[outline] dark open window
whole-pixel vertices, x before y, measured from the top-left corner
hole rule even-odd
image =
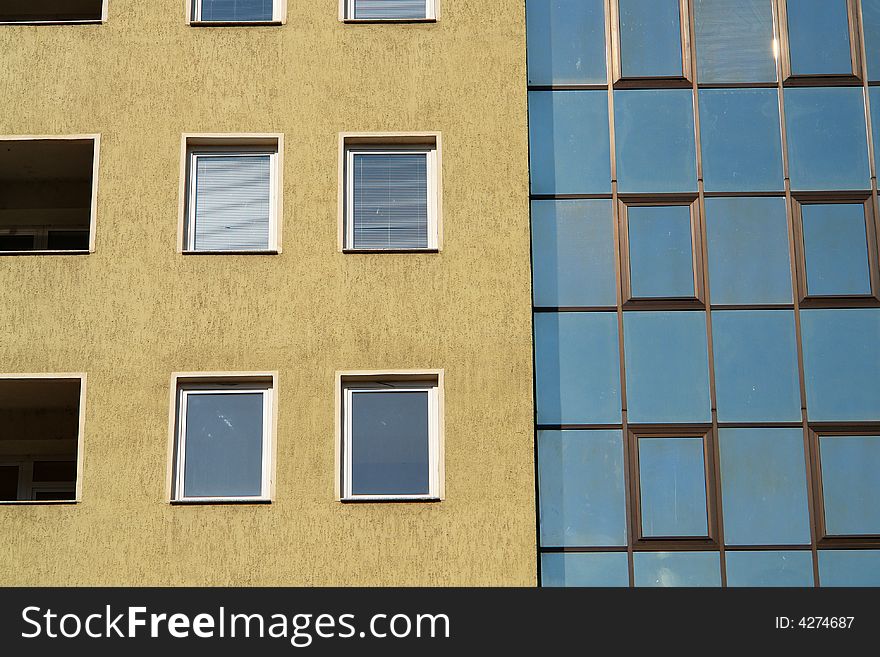
[[[0,5],[0,23],[34,23],[99,22],[103,20],[104,0],[4,0]]]

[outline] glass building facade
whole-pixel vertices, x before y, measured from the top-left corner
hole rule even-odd
[[[880,283],[878,257],[876,151],[880,133],[880,0],[527,0],[529,112],[540,577],[543,586],[880,586]]]

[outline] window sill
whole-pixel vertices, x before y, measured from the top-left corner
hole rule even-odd
[[[440,248],[433,248],[397,249],[369,249],[343,248],[342,252],[346,254],[397,254],[440,253]]]
[[[105,21],[101,19],[81,19],[79,20],[48,20],[42,21],[38,20],[26,21],[0,21],[0,25],[80,25],[103,24]]]
[[[438,18],[398,18],[368,19],[345,18],[340,20],[344,23],[353,24],[407,24],[430,23],[438,23]]]
[[[190,256],[209,255],[264,255],[280,255],[280,250],[185,250],[180,252],[184,255]]]
[[[0,501],[0,505],[4,506],[9,505],[25,505],[29,506],[34,505],[74,505],[79,503],[79,500],[5,500]]]
[[[286,22],[282,20],[271,20],[269,21],[191,21],[187,24],[192,27],[243,27],[276,26],[282,26]]]
[[[5,256],[31,256],[54,255],[89,255],[95,252],[91,250],[28,250],[26,251],[0,251],[0,257]]]
[[[442,501],[442,498],[435,496],[355,496],[353,497],[342,497],[339,501],[346,504],[353,503],[438,503]]]
[[[246,505],[250,504],[259,505],[267,505],[272,503],[272,499],[260,497],[243,497],[241,498],[204,498],[182,499],[174,499],[170,500],[170,504],[175,506],[200,505],[220,505],[225,504]]]

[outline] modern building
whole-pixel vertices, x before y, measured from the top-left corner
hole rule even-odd
[[[6,0],[0,11],[0,268],[0,534],[6,585],[880,586],[880,285],[874,128],[880,100],[880,0],[152,0]]]

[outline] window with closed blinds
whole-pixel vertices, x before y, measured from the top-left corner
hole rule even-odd
[[[267,22],[273,20],[273,0],[194,0],[193,20],[212,22]]]
[[[349,18],[363,20],[424,19],[433,17],[433,0],[349,0]]]
[[[356,249],[423,249],[433,247],[429,229],[431,211],[429,195],[429,173],[430,152],[418,151],[384,152],[351,152],[350,157],[351,208],[348,247]]]
[[[272,209],[272,177],[273,155],[268,153],[241,153],[219,154],[193,153],[190,199],[191,204],[187,249],[197,251],[256,251],[270,249],[270,228]]]

